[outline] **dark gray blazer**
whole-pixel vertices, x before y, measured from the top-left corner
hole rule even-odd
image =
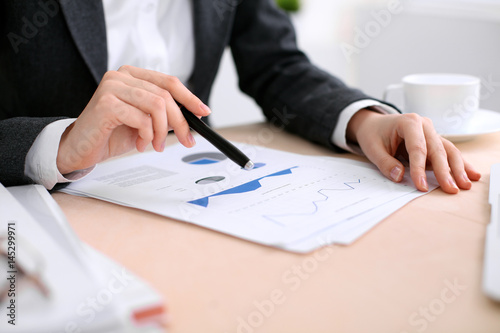
[[[0,182],[6,186],[32,182],[24,174],[25,157],[33,141],[47,124],[63,117],[77,117],[86,106],[107,68],[107,47],[104,15],[101,0],[72,1],[68,0],[1,0],[0,6]],[[193,0],[196,56],[194,70],[188,84],[189,89],[206,103],[225,47],[231,48],[238,73],[240,89],[256,100],[269,120],[312,141],[331,146],[330,138],[340,111],[349,104],[368,97],[357,90],[348,88],[336,78],[311,65],[305,55],[297,49],[293,28],[287,16],[273,5],[274,0]]]

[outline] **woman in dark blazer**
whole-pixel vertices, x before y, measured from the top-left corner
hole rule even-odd
[[[275,7],[271,0],[192,0],[194,29],[195,60],[193,72],[186,85],[167,75],[129,66],[107,72],[107,43],[105,19],[102,2],[98,0],[75,1],[37,0],[5,0],[0,3],[0,182],[7,186],[34,182],[25,173],[26,156],[39,133],[50,123],[67,117],[78,118],[62,135],[57,156],[57,166],[62,175],[88,168],[107,158],[135,148],[141,150],[152,141],[155,150],[162,151],[167,129],[173,129],[182,144],[192,146],[187,125],[173,100],[181,103],[198,116],[209,115],[208,98],[224,49],[230,46],[238,72],[240,88],[256,100],[270,121],[310,140],[333,148],[332,135],[340,114],[346,107],[358,101],[371,98],[358,90],[347,87],[338,79],[316,68],[296,46],[293,27],[285,14]],[[454,193],[471,187],[471,181],[481,177],[462,157],[453,144],[437,135],[429,121],[415,115],[383,114],[367,108],[359,111],[350,120],[346,132],[347,141],[358,145],[383,174],[395,181],[401,181],[404,166],[393,157],[402,142],[408,153],[412,178],[418,189],[425,191],[427,187],[424,170],[426,163],[432,164],[439,182],[445,192]],[[142,94],[137,92],[138,87],[144,90]]]

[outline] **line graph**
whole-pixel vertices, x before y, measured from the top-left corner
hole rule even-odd
[[[313,207],[312,211],[300,213],[290,213],[274,215],[263,215],[263,219],[264,218],[275,224],[285,227],[287,224],[279,221],[279,219],[285,219],[291,217],[300,217],[313,216],[318,212],[319,208],[319,203],[326,202],[331,197],[324,193],[330,191],[350,191],[356,188],[350,184],[361,184],[361,178],[356,181],[350,182],[345,182],[342,184],[346,187],[342,188],[319,189],[315,192],[322,196],[322,199],[312,201],[311,203]]]
[[[256,179],[247,178],[240,184],[234,184],[230,187],[201,197],[190,198],[184,202],[202,208],[215,219],[220,219],[224,216],[232,223],[244,223],[246,229],[260,228],[274,234],[286,233],[281,238],[289,240],[302,238],[316,230],[330,227],[364,213],[407,193],[412,189],[394,183],[379,176],[378,170],[359,170],[353,165],[336,165],[332,167],[326,163],[310,163],[289,168],[275,169],[271,172],[259,174]]]

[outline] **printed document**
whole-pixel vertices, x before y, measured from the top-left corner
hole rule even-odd
[[[197,136],[197,146],[189,149],[178,144],[167,148],[163,153],[153,152],[137,154],[100,164],[88,177],[72,184],[62,190],[67,193],[92,197],[148,211],[175,219],[188,222],[252,241],[296,252],[307,252],[326,244],[334,243],[349,244],[390,214],[423,193],[415,189],[407,175],[403,182],[397,184],[387,179],[370,164],[337,158],[294,154],[261,147],[234,143],[255,162],[255,168],[249,171],[242,169],[202,138]],[[429,182],[430,190],[438,186],[430,176]]]

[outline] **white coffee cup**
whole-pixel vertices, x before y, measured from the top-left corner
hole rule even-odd
[[[471,120],[479,108],[480,79],[474,76],[458,74],[430,73],[428,74],[414,74],[405,76],[400,84],[389,85],[386,89],[384,95],[384,101],[393,93],[402,91],[404,95],[404,100],[403,113],[416,113],[420,115],[431,119],[438,133],[443,134],[460,134],[466,132],[470,124]]]

